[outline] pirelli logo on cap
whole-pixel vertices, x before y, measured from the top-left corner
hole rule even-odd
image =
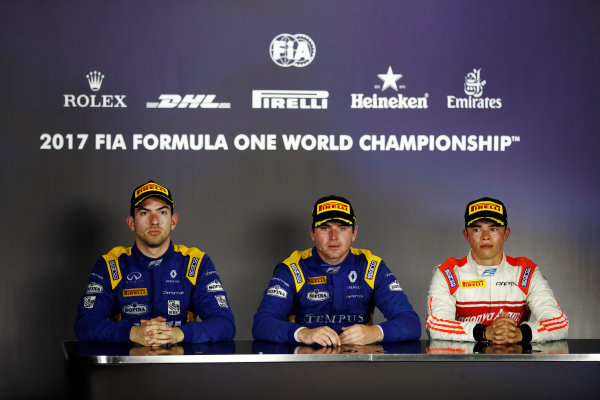
[[[133,288],[131,289],[123,289],[123,297],[143,296],[147,296],[148,292],[147,288]]]
[[[476,288],[486,287],[486,283],[485,279],[477,279],[479,280],[475,280],[461,281],[460,284],[461,288],[465,289]]]
[[[327,282],[327,277],[325,276],[321,276],[319,277],[309,277],[308,279],[308,283],[312,285],[323,284]]]
[[[169,191],[165,188],[155,183],[149,183],[145,185],[136,190],[135,195],[136,198],[140,196],[142,194],[149,191],[159,191],[163,193],[168,196],[169,195]]]
[[[319,204],[317,207],[317,215],[323,213],[323,212],[334,211],[341,211],[345,213],[350,214],[350,205],[339,201],[331,200],[324,203]]]
[[[482,201],[473,204],[469,206],[469,215],[471,215],[477,212],[484,211],[491,211],[496,212],[502,215],[503,213],[503,206],[494,202],[486,201]]]

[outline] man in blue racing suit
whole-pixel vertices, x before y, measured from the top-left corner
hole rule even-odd
[[[178,221],[178,215],[172,212],[174,205],[171,192],[167,188],[150,181],[134,190],[131,199],[130,214],[127,218],[127,224],[136,237],[133,247],[116,247],[98,259],[91,274],[88,286],[79,304],[74,330],[79,340],[122,343],[132,342],[146,346],[157,346],[182,342],[199,343],[233,339],[235,332],[234,318],[230,308],[221,281],[209,256],[196,248],[173,244],[169,238]],[[196,320],[197,315],[202,321]]]
[[[310,234],[315,246],[311,249],[293,252],[290,257],[278,264],[254,318],[253,333],[255,339],[284,343],[289,342],[299,342],[310,345],[314,343],[324,346],[337,346],[348,344],[364,345],[379,342],[415,340],[420,338],[420,321],[395,277],[380,258],[369,251],[350,247],[357,235],[356,219],[353,208],[346,198],[331,195],[317,200],[313,209],[313,221]],[[372,325],[372,317],[375,305],[381,310],[387,321],[377,325]]]

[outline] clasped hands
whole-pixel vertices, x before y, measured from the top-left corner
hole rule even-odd
[[[484,335],[486,340],[490,341],[495,344],[513,344],[523,341],[522,333],[518,326],[517,322],[511,318],[509,316],[506,312],[501,312],[498,316],[492,323],[492,324],[486,327]]]
[[[166,319],[160,316],[149,320],[144,319],[140,320],[140,326],[133,326],[130,331],[130,341],[146,346],[158,347],[162,345],[180,343],[184,338],[183,331],[177,327],[172,327],[166,324]]]
[[[342,333],[338,335],[336,331],[327,326],[323,326],[311,329],[307,328],[299,330],[297,336],[299,341],[305,344],[310,345],[316,343],[324,347],[347,345],[365,345],[374,343],[383,340],[383,335],[381,330],[378,326],[372,325],[365,325],[357,324],[351,326],[342,328]]]

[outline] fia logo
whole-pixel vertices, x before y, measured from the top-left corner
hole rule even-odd
[[[271,42],[269,50],[271,58],[278,66],[285,67],[293,66],[298,67],[304,67],[308,65],[314,60],[316,52],[316,47],[314,41],[308,36],[304,34],[290,34],[284,33],[275,37]]]

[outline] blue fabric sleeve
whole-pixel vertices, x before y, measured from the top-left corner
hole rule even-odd
[[[191,343],[200,343],[221,341],[234,339],[235,333],[235,326],[234,317],[228,302],[226,293],[212,261],[208,255],[204,255],[198,273],[198,279],[192,293],[192,303],[196,312],[202,321],[201,322],[195,321],[188,322],[180,326],[184,334],[184,342]],[[221,284],[222,290],[208,292],[207,285],[217,279]]]
[[[301,325],[291,322],[286,321],[294,305],[294,298],[296,294],[295,284],[288,267],[284,264],[279,264],[276,268],[254,318],[252,333],[255,339],[275,342],[280,343],[295,343],[294,333]]]
[[[418,340],[421,335],[421,324],[419,319],[403,290],[401,290],[400,285],[395,277],[382,260],[376,277],[374,299],[376,307],[380,309],[386,320],[385,322],[378,324],[383,330],[384,335],[383,342],[392,342],[412,340]]]
[[[107,264],[102,257],[97,260],[91,275],[88,286],[79,303],[77,316],[75,323],[75,331],[76,335],[79,340],[104,342],[123,343],[130,343],[129,335],[133,324],[127,321],[111,321],[109,318],[115,305],[115,297],[108,274]]]

